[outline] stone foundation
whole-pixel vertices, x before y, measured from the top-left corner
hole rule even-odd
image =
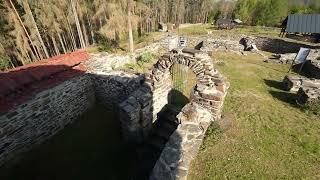
[[[121,72],[106,73],[102,72],[83,72],[73,78],[64,81],[58,85],[42,91],[34,95],[31,99],[7,112],[0,116],[0,165],[11,159],[17,154],[28,150],[32,148],[34,144],[38,144],[48,139],[64,128],[66,125],[70,124],[95,104],[96,101],[102,104],[107,108],[113,108],[116,112],[118,109],[118,104],[128,97],[128,95],[140,88],[144,80],[144,76]],[[147,113],[144,117],[149,117]]]
[[[174,179],[176,178],[185,179],[188,173],[191,160],[195,157],[200,146],[205,132],[212,121],[220,119],[223,104],[229,84],[219,73],[213,66],[211,58],[206,54],[200,51],[186,51],[182,50],[186,53],[177,53],[177,51],[173,51],[162,56],[156,64],[150,73],[146,75],[146,81],[143,87],[134,92],[124,101],[119,105],[120,109],[119,115],[121,120],[123,134],[128,141],[135,143],[140,143],[144,141],[148,134],[159,112],[168,102],[168,95],[172,88],[171,85],[170,69],[173,64],[181,64],[187,66],[195,73],[197,80],[197,84],[192,91],[190,99],[191,102],[185,106],[177,117],[180,124],[175,132],[171,135],[169,140],[165,146],[151,174],[151,179]]]
[[[304,68],[303,67],[304,71],[306,71],[307,72],[309,76],[313,78],[320,79],[320,61],[318,60],[310,60],[306,62]]]
[[[303,77],[287,76],[286,75],[283,81],[283,85],[285,90],[293,92],[298,92],[301,87],[308,87],[319,88],[320,90],[320,80],[315,79],[311,79]]]
[[[21,105],[1,116],[0,117],[0,164],[1,164],[15,156],[17,153],[22,152],[31,148],[33,144],[38,144],[49,138],[61,130],[67,125],[71,123],[87,110],[93,106],[95,102],[93,85],[89,75],[85,74],[66,81],[55,87],[37,94],[33,99]]]
[[[319,104],[320,102],[320,90],[319,88],[305,87],[301,87],[297,93],[297,103],[301,105],[306,105]]]
[[[110,68],[97,68],[100,60],[96,59],[86,64],[87,67],[74,77],[70,78],[51,88],[37,93],[33,98],[0,116],[0,165],[19,153],[27,150],[49,138],[71,123],[83,113],[93,106],[96,101],[102,104],[118,113],[121,124],[123,136],[130,142],[140,143],[144,141],[157,121],[157,115],[168,103],[168,97],[172,87],[170,69],[173,64],[183,64],[193,71],[197,79],[197,84],[192,91],[190,103],[185,106],[177,117],[180,124],[167,143],[150,177],[155,178],[165,177],[169,178],[174,177],[185,178],[188,173],[190,162],[195,156],[200,146],[206,130],[212,121],[220,119],[223,104],[229,84],[213,66],[211,58],[206,54],[200,51],[182,51],[185,53],[178,53],[173,51],[162,56],[149,74],[143,75],[120,72],[110,72]]]
[[[142,82],[144,82],[144,78],[142,75],[138,75],[129,73],[125,73],[121,71],[115,71],[113,72],[91,72],[91,76],[92,80],[94,86],[95,94],[97,101],[105,106],[110,108],[114,110],[117,110],[117,105],[123,101],[133,92],[140,87]]]
[[[172,134],[170,138],[162,152],[160,157],[157,162],[150,176],[150,180],[164,180],[162,179],[171,180],[179,179],[183,180],[186,179],[190,168],[191,162],[197,154],[203,140],[205,132],[215,117],[212,117],[212,114],[207,109],[200,106],[194,103],[190,103],[183,108],[181,113],[177,117],[181,123],[178,127],[176,131]]]

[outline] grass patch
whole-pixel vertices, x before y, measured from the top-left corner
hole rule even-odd
[[[136,58],[136,62],[132,63],[125,64],[124,67],[123,67],[118,70],[129,71],[130,71],[138,73],[147,73],[153,66],[157,61],[159,57],[159,54],[151,53],[151,52],[142,53],[142,54]]]
[[[320,102],[318,101],[314,102],[309,103],[303,107],[304,112],[308,113],[306,114],[310,114],[319,115],[320,117]]]
[[[226,131],[222,133],[217,127],[212,127],[208,131],[201,150],[196,159],[193,163],[189,179],[299,179],[315,179],[320,178],[319,165],[320,167],[320,136],[319,132],[320,126],[319,116],[312,113],[306,113],[292,102],[296,95],[282,91],[276,83],[269,82],[280,82],[286,74],[289,66],[269,63],[263,63],[262,57],[250,53],[246,56],[243,56],[231,53],[218,52],[214,54],[215,59],[227,62],[222,66],[216,66],[223,75],[227,77],[231,84],[224,106],[224,114],[230,114],[234,118],[231,127]]]
[[[278,37],[280,30],[279,28],[275,28],[258,26],[237,26],[236,28],[229,30],[218,30],[215,26],[207,24],[202,24],[204,25],[196,25],[185,28],[183,28],[179,30],[179,34],[186,36],[201,35],[205,35],[209,33],[209,32],[212,33],[208,36],[219,37],[230,37],[228,38],[238,37],[244,35],[254,35],[272,37]]]

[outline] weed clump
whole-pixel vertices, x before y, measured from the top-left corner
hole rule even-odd
[[[313,102],[308,103],[304,106],[302,107],[304,108],[302,108],[304,112],[308,113],[306,114],[310,114],[319,115],[320,117],[320,101],[315,101]]]
[[[108,38],[98,33],[97,35],[96,33],[96,37],[98,45],[98,51],[101,52],[113,52],[113,50],[119,48],[119,42],[116,40]]]
[[[150,52],[145,52],[147,53],[144,53],[137,57],[137,63],[139,66],[143,66],[143,64],[152,62],[155,58],[155,55],[154,54]]]

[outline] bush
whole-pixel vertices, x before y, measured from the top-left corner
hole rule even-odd
[[[128,63],[129,64],[125,64],[124,66],[127,70],[128,69],[134,70],[136,68],[136,64]]]
[[[119,42],[113,39],[110,39],[99,33],[96,34],[96,38],[98,45],[98,51],[101,52],[112,52],[114,48],[115,49],[119,48]]]
[[[304,106],[303,109],[307,114],[311,114],[320,115],[320,101],[314,101],[316,102],[311,102]]]
[[[155,57],[155,55],[149,52],[147,52],[142,54],[138,57],[137,58],[137,63],[140,67],[141,66],[145,63],[148,63],[153,61]]]
[[[9,59],[10,58],[4,57],[0,55],[0,70],[5,70],[10,68],[10,64]]]

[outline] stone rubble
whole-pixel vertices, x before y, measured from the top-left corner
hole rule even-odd
[[[320,80],[307,78],[303,77],[291,76],[285,76],[283,80],[284,89],[291,92],[298,92],[301,87],[307,87],[316,88],[320,89]]]
[[[319,104],[320,102],[320,88],[308,87],[301,87],[297,93],[297,103],[300,105],[310,105]]]
[[[287,64],[293,64],[293,62],[295,58],[296,57],[298,52],[297,53],[293,53],[279,54],[273,54],[268,60],[276,63]],[[318,55],[319,57],[320,55],[320,50],[318,49],[311,49],[311,50],[307,58],[307,60],[309,60],[313,62],[317,62]]]
[[[320,79],[320,60],[308,60],[305,64],[304,68],[303,68],[305,72],[307,72],[309,75],[310,76],[317,79]]]

